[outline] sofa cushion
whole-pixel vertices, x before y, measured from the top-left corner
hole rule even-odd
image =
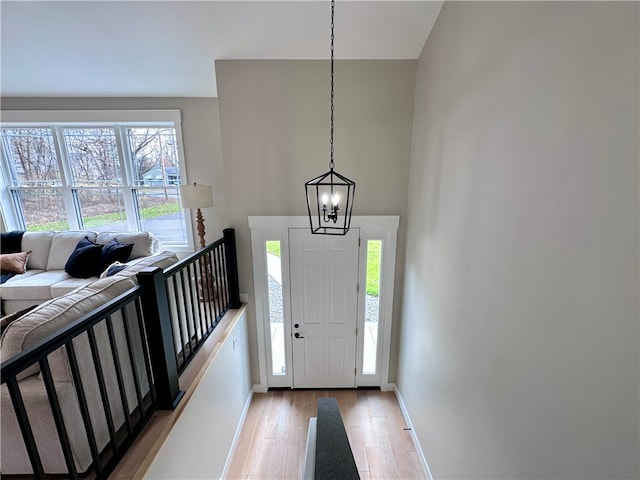
[[[153,255],[159,251],[159,241],[149,232],[98,232],[96,243],[105,245],[115,238],[120,242],[124,244],[128,244],[132,243],[134,245],[131,254],[129,258],[132,259]]]
[[[51,285],[50,290],[51,298],[59,297],[65,295],[94,281],[98,278],[94,277],[83,279],[85,278],[78,278],[70,277],[58,282]]]
[[[64,269],[70,276],[77,278],[86,278],[98,276],[97,272],[99,271],[100,261],[103,247],[91,241],[86,235],[82,240],[79,241],[65,264]]]
[[[178,261],[178,259],[175,253],[170,251],[163,251],[155,255],[140,258],[127,263],[127,268],[114,275],[115,276],[120,276],[129,278],[133,277],[134,281],[136,275],[145,268],[154,267],[165,269]]]
[[[13,276],[3,284],[0,284],[0,300],[2,300],[1,307],[2,314],[7,314],[21,310],[29,306],[41,303],[49,298],[43,299],[37,299],[27,300],[23,299],[16,302],[22,302],[17,305],[15,300],[7,300],[5,293],[6,293],[5,286],[11,282],[18,282],[30,276],[43,272],[45,270],[28,270],[23,274]]]
[[[47,473],[59,473],[68,471],[58,438],[48,396],[42,380],[35,376],[20,382],[20,388],[43,467]],[[2,435],[1,466],[3,475],[20,475],[24,478],[34,478],[32,467],[26,450],[6,385],[2,384],[0,403],[2,410],[2,420],[1,429]],[[77,471],[81,472],[86,469],[87,461],[92,462],[87,440],[82,427],[83,423],[73,382],[55,382],[56,392],[71,444]]]
[[[63,232],[56,232],[52,240],[48,259],[47,263],[46,270],[64,270],[66,262],[75,249],[79,241],[86,237],[92,242],[96,243],[96,233],[87,231],[65,231]]]
[[[22,274],[15,276],[11,279],[10,278],[9,282],[14,282],[19,281],[30,276],[31,276],[44,272],[44,270],[39,270],[36,269],[32,270],[28,270]],[[0,299],[4,299],[2,292],[3,291],[4,285],[0,285]]]
[[[135,286],[135,282],[131,279],[126,277],[113,276],[93,282],[64,296],[55,298],[44,303],[10,325],[4,332],[0,341],[0,361],[3,362],[50,335],[86,314],[99,307]],[[25,378],[38,372],[37,364],[21,374],[18,379]]]
[[[13,277],[0,287],[0,295],[3,300],[19,300],[24,299],[47,300],[51,298],[50,286],[71,277],[61,269],[56,271],[28,271],[24,274]]]
[[[4,273],[8,273],[19,274],[25,273],[28,259],[31,252],[27,251],[28,252],[24,252],[5,254],[0,254],[0,272]]]
[[[41,232],[32,232],[26,231],[22,238],[22,251],[32,251],[27,264],[27,269],[42,270],[46,270],[51,245],[55,232],[51,231]]]

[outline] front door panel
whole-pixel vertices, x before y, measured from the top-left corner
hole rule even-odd
[[[306,229],[289,229],[291,277],[291,286],[293,377],[294,388],[355,387],[358,261],[359,229],[351,229],[346,236],[313,235]]]

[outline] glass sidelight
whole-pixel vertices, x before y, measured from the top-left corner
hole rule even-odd
[[[363,354],[363,366],[362,373],[365,375],[372,375],[377,373],[377,352],[380,312],[380,296],[382,256],[382,240],[367,240],[366,245],[367,250],[366,275],[365,324],[364,331]]]
[[[280,240],[266,240],[267,276],[269,313],[272,375],[286,375],[285,349],[284,317],[283,313],[284,307],[282,283],[282,267],[281,244]]]

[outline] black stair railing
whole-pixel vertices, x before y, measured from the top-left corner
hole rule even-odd
[[[107,475],[115,466],[157,407],[157,398],[151,374],[152,368],[148,354],[147,331],[142,316],[140,289],[135,288],[112,300],[97,310],[82,317],[3,363],[1,367],[2,384],[7,390],[14,409],[3,408],[3,422],[17,422],[34,475],[39,478],[54,474],[76,478],[93,470],[98,478]],[[47,428],[54,424],[58,442],[50,443],[55,437]],[[43,466],[42,453],[47,455],[47,467]],[[2,471],[5,474],[29,472]],[[57,471],[51,471],[51,465],[57,465]],[[49,405],[48,410],[43,401],[45,397]]]
[[[163,279],[153,279],[154,273],[146,271],[138,277],[139,283],[149,294],[144,296],[153,304],[157,304],[159,319],[165,332],[162,341],[166,353],[171,351],[167,342],[171,339],[174,345],[175,364],[178,375],[182,372],[228,310],[239,308],[241,304],[239,300],[237,262],[234,229],[228,228],[223,231],[223,237],[173,266],[155,275],[161,275]],[[166,287],[161,291],[160,283]]]
[[[153,267],[137,274],[138,285],[99,308],[76,320],[29,348],[2,363],[0,370],[3,402],[10,403],[10,408],[3,404],[3,422],[14,422],[21,435],[24,449],[17,449],[27,458],[32,470],[20,472],[2,471],[3,475],[26,474],[41,478],[53,476],[107,478],[156,409],[171,409],[176,407],[183,395],[179,388],[179,376],[228,310],[240,307],[234,229],[225,229],[222,238],[165,270]],[[52,450],[58,452],[54,468],[50,467]],[[41,396],[34,400],[32,394],[34,386]],[[49,456],[45,464],[42,460],[42,452]],[[50,434],[53,427],[57,436]]]

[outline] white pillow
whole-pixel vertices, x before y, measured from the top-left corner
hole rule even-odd
[[[28,260],[27,267],[30,270],[45,270],[47,266],[52,240],[55,234],[53,231],[35,232],[30,232],[28,231],[23,234],[21,245],[23,251],[33,251]]]
[[[83,239],[86,236],[91,241],[95,243],[96,239],[96,233],[87,231],[66,231],[62,232],[56,232],[52,240],[46,270],[64,270],[66,263],[79,241]]]
[[[96,243],[102,244],[106,244],[115,237],[120,243],[127,244],[134,244],[129,260],[141,257],[150,256],[159,251],[159,242],[151,233],[146,231],[144,232],[102,232],[98,233]]]

